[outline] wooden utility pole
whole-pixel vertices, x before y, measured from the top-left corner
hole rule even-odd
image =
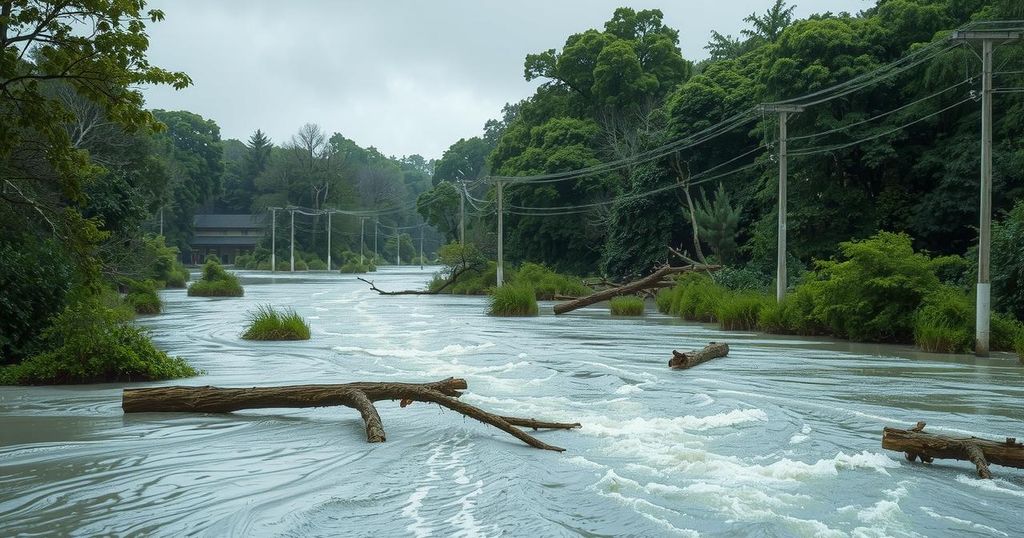
[[[497,246],[496,286],[503,286],[503,182],[499,181],[497,184],[497,221],[498,225]]]
[[[982,98],[980,184],[980,216],[978,258],[978,276],[976,292],[976,333],[975,350],[977,356],[988,356],[990,347],[991,296],[990,269],[992,195],[992,126],[993,92],[992,80],[994,47],[998,44],[1021,40],[1024,34],[1017,31],[955,31],[951,37],[952,41],[972,43],[980,42],[982,47]]]
[[[779,168],[778,203],[777,283],[776,290],[777,301],[781,303],[785,298],[787,287],[787,265],[786,261],[787,245],[787,184],[788,180],[787,125],[789,114],[802,112],[804,107],[796,105],[785,105],[767,104],[762,106],[762,110],[766,112],[776,112],[779,116],[779,143],[778,152]]]

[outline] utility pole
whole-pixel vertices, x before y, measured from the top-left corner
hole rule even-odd
[[[395,229],[396,249],[396,266],[400,267],[400,240],[399,229],[396,225]]]
[[[503,285],[503,182],[499,181],[497,184],[497,221],[498,225],[497,246],[497,264],[496,285],[499,287]]]
[[[976,331],[975,352],[977,356],[988,356],[990,348],[991,297],[990,266],[992,194],[992,148],[993,138],[992,131],[993,87],[992,82],[994,45],[1021,40],[1024,33],[1017,31],[982,31],[955,31],[951,37],[952,41],[975,43],[980,42],[982,46],[982,109],[981,132],[980,193],[980,216],[978,258],[978,276],[976,292]]]
[[[364,236],[365,220],[369,217],[360,217],[361,232],[360,233],[360,265],[365,265],[364,248]]]
[[[375,264],[378,256],[378,239],[379,225],[379,221],[378,217],[373,217],[375,218],[374,241],[374,262]]]
[[[460,180],[460,184],[461,188],[460,193],[460,209],[459,232],[459,237],[460,245],[465,245],[465,213],[464,209],[465,203],[465,198],[468,193],[467,193],[464,180]]]
[[[279,208],[274,207],[270,208],[272,214],[272,232],[271,267],[271,271],[276,273],[276,210]]]
[[[787,126],[789,114],[802,112],[804,107],[796,105],[783,105],[767,104],[762,106],[762,110],[766,112],[777,112],[779,116],[779,140],[778,157],[779,163],[777,253],[777,276],[776,297],[779,304],[784,300],[787,289],[787,262],[786,258],[787,248],[787,185],[788,181]]]
[[[332,211],[328,210],[327,213],[328,218],[327,221],[327,270],[330,271],[331,269],[331,223]]]
[[[163,227],[164,229],[164,209],[161,205],[160,212],[159,234],[161,237],[165,235],[164,234]]]
[[[422,223],[420,226],[420,265],[421,271],[424,267],[423,241],[424,231],[424,226]]]
[[[294,246],[294,216],[295,210],[291,208],[290,212],[291,216],[291,225],[290,256],[290,272],[295,272]]]

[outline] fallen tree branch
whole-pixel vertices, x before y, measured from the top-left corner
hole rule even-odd
[[[440,290],[435,291],[427,290],[414,290],[388,291],[382,290],[376,287],[373,281],[367,280],[361,277],[356,277],[357,279],[370,285],[371,291],[375,291],[382,295],[396,296],[397,295],[433,295],[439,293]]]
[[[1003,443],[974,437],[949,437],[923,432],[926,423],[922,421],[910,430],[905,430],[887,427],[883,429],[882,445],[884,449],[904,452],[907,460],[912,462],[919,459],[922,463],[931,463],[936,459],[953,459],[972,462],[975,466],[979,477],[985,479],[993,477],[989,468],[989,463],[1016,468],[1024,468],[1024,444],[1017,443],[1015,438],[1007,437]]]
[[[668,364],[672,369],[687,369],[716,358],[728,356],[729,348],[728,343],[720,343],[712,342],[701,350],[684,353],[673,350],[673,355]]]
[[[364,420],[368,443],[384,442],[386,438],[380,417],[373,403],[382,400],[401,400],[403,407],[414,401],[434,403],[498,428],[536,448],[562,452],[564,448],[548,445],[517,428],[526,427],[536,429],[569,429],[581,427],[579,423],[542,422],[531,418],[506,417],[490,413],[458,399],[467,385],[464,379],[449,378],[438,382],[426,383],[358,382],[345,384],[239,388],[224,388],[208,386],[190,387],[183,386],[125,389],[122,396],[122,407],[125,413],[152,412],[181,412],[226,413],[244,409],[263,408],[299,408],[333,406],[345,406],[358,410]]]
[[[587,296],[553,306],[555,314],[562,314],[622,295],[635,294],[642,290],[658,287],[665,287],[661,280],[670,275],[685,272],[701,270],[717,270],[721,266],[697,266],[693,265],[676,267],[666,265],[661,267],[653,273],[639,280],[617,287],[599,291]]]

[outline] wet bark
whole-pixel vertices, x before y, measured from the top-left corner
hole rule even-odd
[[[1015,438],[1006,438],[1004,442],[995,441],[973,437],[950,437],[923,432],[925,422],[918,422],[914,428],[907,430],[887,427],[883,429],[882,446],[885,449],[904,452],[908,461],[920,460],[924,463],[931,463],[936,459],[953,459],[972,462],[976,467],[977,473],[980,478],[988,479],[992,477],[989,464],[1020,468],[1024,468],[1024,444],[1017,443]]]
[[[679,267],[674,267],[666,265],[646,277],[630,283],[597,292],[587,296],[553,306],[555,314],[562,314],[622,295],[634,294],[647,289],[664,287],[673,285],[662,280],[666,277],[675,274],[694,271],[713,270],[720,268],[719,266],[709,266],[691,265]]]
[[[438,382],[426,383],[358,382],[345,384],[239,388],[226,388],[207,386],[192,387],[180,386],[128,389],[123,390],[122,407],[125,413],[152,412],[181,412],[226,413],[244,409],[265,408],[297,408],[335,406],[346,406],[359,411],[365,423],[368,442],[384,442],[386,437],[380,417],[373,403],[382,400],[400,400],[403,407],[415,401],[437,404],[500,429],[533,447],[562,452],[563,448],[549,445],[523,432],[518,427],[538,429],[569,429],[581,427],[579,423],[544,422],[529,418],[507,417],[493,414],[458,400],[467,385],[465,379],[449,378]]]
[[[684,353],[673,350],[673,355],[668,364],[672,369],[687,369],[716,358],[728,356],[729,348],[728,343],[720,343],[712,342],[701,350]]]

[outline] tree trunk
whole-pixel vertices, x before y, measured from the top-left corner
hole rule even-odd
[[[644,278],[621,286],[600,291],[590,295],[553,306],[555,314],[562,314],[619,296],[633,294],[646,289],[665,286],[661,282],[664,277],[674,274],[700,270],[715,270],[721,268],[717,266],[699,266],[691,265],[680,267],[674,267],[666,265]]]
[[[673,357],[668,364],[672,369],[687,369],[716,358],[728,356],[729,348],[728,343],[720,343],[712,342],[701,350],[684,353],[673,350]]]
[[[385,435],[382,422],[372,402],[383,400],[400,400],[403,407],[414,401],[435,403],[501,429],[533,447],[561,452],[565,449],[546,444],[520,430],[517,426],[538,429],[570,429],[580,427],[580,423],[564,423],[544,422],[531,419],[495,415],[458,400],[467,385],[465,379],[450,378],[430,383],[359,382],[345,384],[239,388],[224,388],[208,386],[190,387],[180,386],[128,389],[123,390],[122,407],[125,413],[150,412],[183,412],[224,413],[251,408],[297,408],[335,406],[346,406],[359,411],[365,423],[368,442],[385,442]]]
[[[883,429],[882,448],[890,450],[904,452],[907,460],[912,462],[919,458],[923,463],[931,463],[935,459],[953,459],[974,462],[979,477],[987,479],[992,477],[988,464],[993,464],[1024,469],[1024,444],[1017,443],[1015,438],[1006,438],[1004,442],[1000,442],[972,437],[949,437],[922,432],[926,422],[918,422],[914,428],[905,430],[887,427]]]

